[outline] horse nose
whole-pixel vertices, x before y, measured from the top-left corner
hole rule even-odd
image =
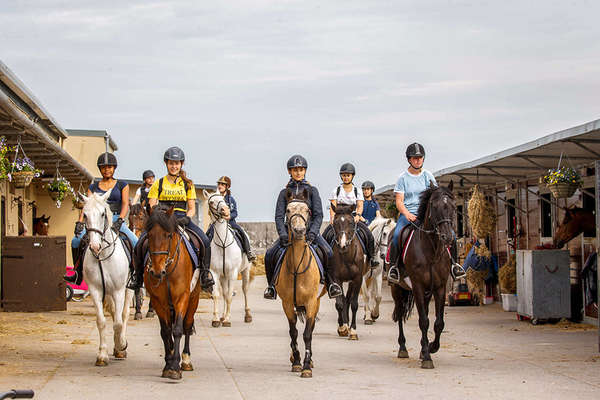
[[[99,244],[95,243],[90,243],[90,247],[92,251],[93,251],[97,254],[99,252],[100,248]]]
[[[161,276],[165,276],[166,274],[166,270],[162,269],[164,270],[161,270],[160,274]]]

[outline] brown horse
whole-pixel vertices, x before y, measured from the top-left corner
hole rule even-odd
[[[369,271],[364,251],[357,235],[357,226],[352,214],[355,209],[355,205],[341,205],[331,205],[335,215],[332,225],[335,237],[333,247],[334,280],[342,287],[343,282],[349,282],[348,289],[345,296],[337,296],[336,301],[336,309],[338,313],[338,335],[343,337],[348,336],[349,340],[359,340],[356,331],[356,316],[358,309],[358,299],[364,275]],[[352,318],[350,323],[349,312],[350,306],[352,310]]]
[[[301,372],[301,378],[307,378],[312,377],[312,336],[320,303],[319,294],[320,274],[317,262],[310,249],[305,237],[307,230],[310,213],[307,202],[309,194],[306,188],[301,194],[294,196],[289,190],[287,194],[288,204],[286,210],[286,216],[288,232],[291,242],[283,258],[281,270],[276,282],[276,289],[282,301],[282,305],[288,320],[292,351],[290,359],[292,365],[292,372]],[[305,346],[305,355],[304,361],[302,365],[297,343],[298,332],[296,325],[298,317],[301,321],[305,319],[305,329],[303,335]]]
[[[391,291],[395,304],[393,319],[398,322],[399,332],[398,341],[399,345],[398,358],[408,358],[403,328],[403,324],[408,318],[415,302],[419,316],[419,325],[422,334],[421,343],[421,367],[427,369],[435,368],[430,354],[438,351],[440,346],[440,337],[444,327],[444,308],[446,293],[446,284],[449,276],[451,263],[449,248],[453,243],[454,237],[454,224],[456,220],[456,208],[452,191],[452,181],[448,188],[432,186],[421,194],[417,219],[422,222],[422,226],[415,226],[411,229],[405,229],[400,236],[398,245],[400,249],[410,231],[414,231],[412,238],[405,252],[404,264],[412,285],[412,291],[407,287],[392,284]],[[429,327],[429,306],[432,295],[434,297],[436,318],[434,325],[435,338],[433,342],[429,342],[427,334]]]
[[[46,217],[44,213],[41,217],[33,219],[33,235],[48,236],[49,226],[49,221],[51,217]]]
[[[129,217],[128,216],[129,226],[135,235],[139,238],[144,229],[148,215],[144,206],[144,205],[138,203],[130,206]],[[141,287],[140,289],[135,290],[135,307],[136,311],[134,317],[135,320],[140,320],[144,317],[141,311],[144,297]],[[146,318],[154,318],[155,313],[150,300]]]
[[[200,286],[190,287],[194,270],[193,262],[185,247],[172,208],[166,212],[155,206],[149,217],[146,226],[150,258],[144,272],[144,283],[160,321],[161,329],[161,336],[164,344],[165,358],[165,366],[161,376],[173,379],[182,379],[181,370],[188,371],[193,370],[190,353],[190,337],[194,331],[194,315],[198,306],[200,290]],[[182,357],[180,353],[180,339],[185,334],[185,343]]]
[[[567,209],[563,220],[556,230],[554,237],[554,246],[557,248],[561,248],[568,242],[580,234],[584,233],[589,236],[596,236],[596,222],[594,212],[575,207],[573,208]]]

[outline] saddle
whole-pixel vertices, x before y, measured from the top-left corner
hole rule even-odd
[[[192,230],[186,227],[185,230],[180,226],[178,229],[180,234],[182,235],[183,241],[188,252],[193,262],[195,268],[198,268],[200,264],[200,260],[204,257],[204,246],[200,237]],[[199,252],[202,248],[202,254]]]
[[[324,283],[325,274],[323,260],[325,256],[322,252],[320,248],[317,246],[310,245],[309,248],[311,250],[312,256],[316,259],[320,274],[320,282]],[[284,257],[287,251],[288,247],[280,247],[276,253],[274,257],[275,261],[273,277],[273,282],[277,282],[278,277],[282,266]]]
[[[390,251],[393,239],[393,235],[390,235],[388,246],[388,253],[386,261],[389,263],[393,263],[397,261],[396,265],[399,265],[400,263],[404,264],[404,260],[409,246],[413,236],[415,228],[412,224],[408,224],[402,228],[398,238],[397,249],[397,260],[391,260]],[[418,220],[414,225],[419,225]]]

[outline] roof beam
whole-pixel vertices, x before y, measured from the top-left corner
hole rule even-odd
[[[523,159],[540,168],[541,169],[547,170],[549,168],[543,165],[531,160],[529,156],[521,155],[515,155],[518,157]]]
[[[534,155],[529,154],[527,155],[516,155],[514,156],[521,157],[525,157],[537,159],[557,159],[558,157],[551,155],[538,155],[534,154]],[[574,156],[569,159],[588,161],[597,159],[594,157]]]
[[[572,140],[568,140],[564,142],[567,142],[572,143],[590,153],[594,155],[598,158],[600,158],[600,153],[599,153],[580,143],[576,141]],[[567,155],[567,159],[569,158]]]
[[[492,196],[502,201],[507,205],[524,213],[528,213],[525,210],[515,205],[510,203],[505,199],[501,197],[496,193],[494,193],[496,192],[492,193]],[[456,175],[457,175],[464,179],[464,180],[476,185],[476,183],[467,178],[463,176],[462,177],[462,173],[456,173]]]

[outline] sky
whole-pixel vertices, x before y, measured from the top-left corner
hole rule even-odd
[[[107,130],[118,144],[119,178],[139,179],[148,167],[161,176],[166,172],[161,158],[166,147],[176,145],[185,149],[187,174],[197,183],[212,184],[223,174],[231,177],[241,221],[272,221],[276,197],[288,180],[285,161],[297,152],[309,159],[308,179],[326,199],[339,182],[338,169],[343,162],[353,162],[357,169],[356,184],[370,179],[379,187],[393,183],[407,166],[403,151],[415,140],[427,148],[426,168],[433,171],[488,155],[542,136],[599,118],[600,74],[600,1],[443,1],[311,0],[185,1],[43,0],[0,2],[0,59],[24,82],[63,128]]]

